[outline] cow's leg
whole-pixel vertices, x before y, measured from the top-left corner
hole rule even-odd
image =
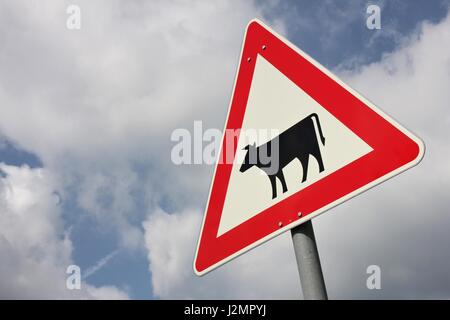
[[[314,156],[316,159],[318,163],[319,167],[319,172],[323,172],[324,170],[324,166],[323,161],[319,147],[317,145],[317,150],[315,151]]]
[[[307,177],[308,169],[309,159],[309,155],[307,155],[300,158],[299,159],[302,165],[303,169],[303,174],[302,183],[306,181]]]
[[[287,187],[284,175],[282,170],[280,170],[277,176],[279,177],[277,178],[279,178],[282,185],[282,187],[283,193],[287,191]]]
[[[270,175],[267,177],[269,177],[271,185],[272,191],[272,199],[276,198],[277,194],[276,185],[276,176],[274,175]]]
[[[316,144],[315,142],[313,146],[312,144],[310,148],[310,153],[316,160],[318,164],[319,168],[319,172],[323,172],[324,170],[324,166],[319,145],[316,140]]]

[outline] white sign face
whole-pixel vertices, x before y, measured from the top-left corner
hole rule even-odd
[[[217,162],[193,267],[197,275],[202,275],[271,238],[312,218],[389,178],[417,164],[425,154],[422,141],[400,125],[306,54],[258,20],[252,20],[247,28],[228,116],[224,132],[238,132],[236,150],[232,152],[232,163]],[[229,159],[229,151],[223,145],[218,159]],[[271,157],[267,158],[267,150],[272,150]]]
[[[246,137],[239,140],[237,150],[242,153],[247,153],[243,148],[249,143],[256,142],[256,147],[263,144],[275,136],[260,134],[255,137],[260,141],[248,141],[251,134],[246,134],[244,130],[248,129],[253,132],[262,133],[266,131],[279,134],[315,112],[318,116],[323,133],[326,140],[325,146],[318,142],[325,170],[320,172],[316,159],[310,155],[306,182],[302,182],[304,168],[298,159],[293,159],[283,170],[288,190],[282,194],[282,185],[277,178],[277,187],[280,191],[276,198],[272,199],[271,185],[267,175],[261,170],[255,166],[244,173],[238,171],[243,161],[238,161],[232,170],[218,232],[219,236],[273,205],[319,180],[370,152],[373,149],[362,140],[300,88],[269,63],[264,57],[257,55],[256,64],[247,105],[242,126],[241,137]],[[244,161],[244,156],[240,155],[239,159]],[[317,138],[319,133],[315,125]]]

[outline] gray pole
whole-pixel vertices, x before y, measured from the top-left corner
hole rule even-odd
[[[312,224],[310,220],[290,230],[292,237],[303,293],[305,300],[327,300],[327,295],[319,257]]]

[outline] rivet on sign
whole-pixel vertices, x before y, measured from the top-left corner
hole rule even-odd
[[[262,48],[262,50],[265,50],[266,49],[266,45],[263,45]]]
[[[278,225],[280,227],[284,226],[283,225],[282,222],[279,222]]]
[[[249,63],[251,61],[251,57],[248,57],[247,60]]]
[[[301,217],[302,215],[302,213],[300,212],[298,212],[298,217]]]

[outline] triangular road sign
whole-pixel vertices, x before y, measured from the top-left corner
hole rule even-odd
[[[197,249],[194,267],[196,274],[202,275],[271,238],[304,222],[418,163],[424,155],[424,143],[306,54],[258,20],[252,20],[247,27],[228,115],[224,132],[235,134],[230,148],[230,139],[224,134],[220,156],[215,170]],[[277,164],[269,169],[263,155],[277,155],[269,162]]]

